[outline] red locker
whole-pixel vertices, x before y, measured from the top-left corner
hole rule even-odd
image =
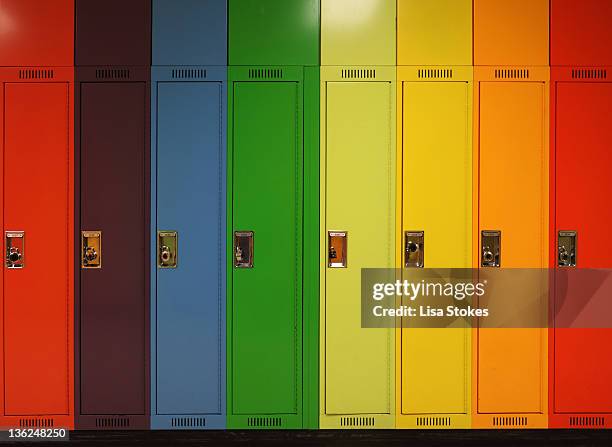
[[[0,66],[73,66],[74,50],[74,0],[0,0]]]
[[[0,171],[3,175],[0,184],[0,224],[2,231],[3,269],[0,282],[0,333],[2,337],[0,348],[3,373],[0,377],[0,427],[73,427],[73,379],[74,375],[73,320],[73,78],[73,68],[0,68],[0,137],[2,152]]]
[[[552,78],[551,107],[552,112],[551,141],[551,234],[550,257],[554,274],[551,311],[554,324],[549,331],[550,349],[549,389],[550,426],[557,428],[612,428],[612,388],[609,381],[612,376],[612,328],[569,328],[559,315],[564,309],[576,307],[590,296],[597,296],[599,284],[595,281],[577,281],[569,269],[611,269],[612,236],[609,231],[612,211],[608,201],[612,194],[609,170],[612,163],[610,144],[612,137],[608,108],[612,102],[612,84],[607,76],[612,73],[612,66],[587,68],[555,67],[551,69]],[[576,232],[572,239],[561,239],[569,234],[564,232]],[[570,258],[562,259],[563,252],[570,253]],[[605,308],[600,311],[609,316],[609,310]],[[603,297],[606,303],[610,297]]]
[[[612,63],[612,0],[551,0],[550,21],[551,43],[551,66],[605,66]]]

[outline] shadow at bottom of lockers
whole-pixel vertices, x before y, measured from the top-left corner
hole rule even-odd
[[[368,446],[400,446],[404,447],[452,445],[485,446],[498,445],[509,446],[550,445],[575,446],[612,445],[612,430],[571,430],[553,429],[531,430],[473,430],[464,430],[312,430],[308,431],[294,430],[267,431],[263,430],[175,431],[75,431],[70,433],[70,445],[82,444],[119,446],[132,445],[179,446],[183,445],[206,446],[323,446],[341,447]]]

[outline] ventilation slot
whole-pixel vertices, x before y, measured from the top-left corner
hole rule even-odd
[[[570,417],[569,422],[570,426],[581,427],[603,427],[605,424],[605,417]]]
[[[449,79],[453,78],[453,69],[418,69],[417,74],[419,79]]]
[[[529,79],[529,69],[495,69],[495,79]]]
[[[416,417],[416,426],[439,427],[446,427],[451,425],[451,417]]]
[[[373,427],[375,424],[375,417],[340,417],[340,423],[341,427]]]
[[[246,420],[249,427],[281,427],[282,423],[282,419],[279,417],[250,417]]]
[[[183,417],[181,418],[172,418],[171,422],[171,426],[174,427],[184,428],[193,427],[206,427],[206,420],[207,419],[203,418]]]
[[[493,426],[497,427],[500,426],[512,427],[513,426],[526,426],[528,423],[528,417],[493,417]]]
[[[130,69],[96,69],[96,79],[130,79]]]
[[[341,72],[341,77],[344,79],[376,79],[376,69],[342,69]]]
[[[607,79],[607,70],[603,69],[572,69],[571,74],[573,79]]]
[[[172,69],[172,79],[202,79],[206,78],[207,74],[206,69]]]
[[[249,69],[249,79],[283,79],[283,69]]]
[[[19,70],[19,79],[54,79],[54,71],[50,69],[46,70],[40,69],[26,69],[24,70]]]
[[[96,418],[96,427],[103,428],[129,428],[129,418],[125,417],[126,418]]]
[[[54,420],[51,418],[34,418],[30,419],[19,419],[19,424],[20,428],[25,428],[54,427]]]

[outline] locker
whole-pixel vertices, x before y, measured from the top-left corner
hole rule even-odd
[[[144,67],[126,67],[119,69],[102,69],[94,67],[78,67],[77,72],[77,132],[76,137],[80,191],[78,198],[79,214],[76,248],[78,277],[77,326],[77,429],[144,429],[149,427],[149,300],[150,142],[150,70]]]
[[[75,65],[80,66],[122,65],[127,66],[148,66],[151,62],[151,0],[76,0],[76,22]]]
[[[228,0],[229,18],[229,65],[255,65],[260,64],[283,65],[319,65],[320,1],[319,0]]]
[[[74,44],[74,0],[48,0],[44,1],[34,0],[3,0],[0,6],[0,66],[73,66]]]
[[[71,136],[73,129],[73,70],[68,68],[0,68],[0,137],[2,153],[0,170],[3,174],[0,190],[3,266],[0,282],[1,311],[0,330],[2,337],[0,348],[3,373],[0,377],[1,427],[74,427],[73,334],[73,243],[72,238],[74,209],[73,142]]]
[[[317,428],[317,399],[318,283],[317,244],[318,210],[318,67],[229,67],[229,114],[231,122],[228,141],[229,148],[228,217],[228,370],[228,426],[234,428]]]
[[[430,69],[431,78],[422,78],[424,67],[398,67],[397,137],[398,141],[398,178],[402,180],[398,185],[400,230],[397,236],[397,264],[402,268],[405,264],[405,245],[406,232],[422,231],[425,243],[424,268],[471,268],[472,262],[472,67],[461,67]],[[469,428],[471,424],[471,327],[457,328],[403,328],[397,332],[397,381],[396,385],[397,425],[401,428]]]
[[[549,64],[549,0],[474,0],[473,12],[474,16],[474,65],[521,65],[544,66]]]
[[[486,263],[481,253],[483,232],[500,232],[501,249],[500,268],[546,268],[548,264],[548,93],[549,73],[547,68],[498,69],[476,67],[475,72],[476,91],[474,103],[479,105],[475,112],[474,132],[476,165],[479,169],[475,189],[478,205],[474,211],[474,228],[475,268]],[[505,428],[547,427],[547,331],[543,328],[522,328],[476,328],[473,346],[474,354],[473,394],[474,408],[473,426],[478,427]],[[542,279],[538,281],[514,284],[513,297],[534,302],[534,296],[546,300],[547,282]],[[545,300],[538,306],[543,318],[546,316]]]
[[[152,64],[158,66],[185,65],[227,65],[227,0],[153,0],[152,7]]]
[[[602,295],[573,284],[564,273],[572,267],[558,267],[559,260],[558,237],[560,231],[576,231],[575,269],[610,269],[609,253],[612,242],[607,230],[612,216],[609,207],[601,206],[601,198],[608,197],[611,190],[607,168],[612,160],[609,151],[610,130],[607,110],[612,96],[612,84],[601,73],[609,67],[582,68],[578,71],[572,67],[552,69],[552,121],[555,125],[551,132],[552,156],[552,197],[550,248],[551,268],[555,268],[553,315],[592,294],[596,297]],[[609,386],[609,379],[612,373],[609,349],[612,339],[612,330],[608,328],[567,328],[561,323],[550,328],[550,426],[557,428],[608,428],[612,426],[612,392]],[[600,311],[606,316],[607,308]],[[600,285],[594,282],[595,289]]]
[[[612,3],[607,0],[551,0],[550,11],[551,36],[550,49],[551,65],[560,66],[609,66],[612,61],[612,36],[609,30],[612,22]]]
[[[320,349],[320,427],[325,428],[395,428],[395,392],[394,381],[395,350],[394,329],[369,329],[361,327],[361,268],[395,268],[395,209],[396,205],[395,150],[395,67],[358,68],[322,67],[321,72],[321,196],[320,269],[321,283],[320,300],[321,316]],[[334,232],[344,238],[347,251],[338,259],[344,263],[331,262],[334,255],[327,239]]]
[[[383,0],[321,0],[321,65],[396,65],[396,6],[395,1]]]
[[[397,0],[397,65],[472,65],[472,0]]]

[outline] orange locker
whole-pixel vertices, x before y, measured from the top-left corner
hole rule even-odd
[[[549,55],[549,0],[474,0],[473,12],[474,16],[474,64],[490,66],[497,65],[530,65],[543,66],[548,65]]]
[[[73,0],[1,0],[0,5],[0,164],[0,225],[2,233],[3,268],[0,277],[0,360],[3,373],[0,377],[0,428],[73,428],[74,398],[73,226],[74,208],[73,164],[74,6]]]
[[[475,267],[480,269],[503,268],[546,269],[548,261],[548,101],[549,68],[511,68],[475,67],[475,87],[474,152],[475,168],[474,211],[474,231]],[[547,427],[547,331],[545,327],[497,328],[481,328],[475,327],[473,341],[473,427],[508,428]],[[546,319],[546,275],[539,275],[537,281],[513,284],[511,299],[517,300],[518,304],[537,301],[540,320]],[[499,257],[488,263],[483,252],[490,243],[497,244]],[[490,302],[495,303],[495,296],[489,296]],[[487,237],[492,237],[493,241],[482,242]]]

